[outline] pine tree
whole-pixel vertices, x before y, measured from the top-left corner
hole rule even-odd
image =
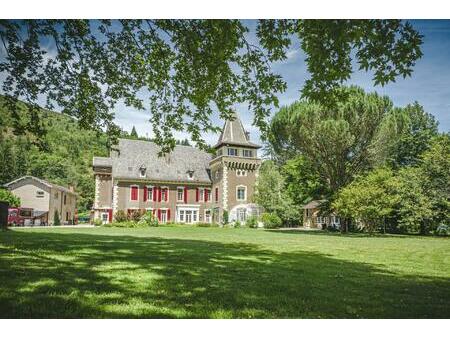
[[[133,139],[138,139],[139,136],[138,135],[136,131],[135,126],[134,127],[133,125],[132,130],[130,134],[130,137]]]

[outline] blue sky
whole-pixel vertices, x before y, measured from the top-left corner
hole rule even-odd
[[[383,87],[374,85],[370,74],[356,69],[348,84],[354,84],[362,87],[367,91],[374,91],[390,97],[396,106],[404,106],[415,101],[423,105],[426,111],[434,115],[439,122],[440,131],[450,131],[450,20],[411,20],[412,25],[424,36],[424,42],[422,48],[424,55],[417,63],[411,77],[405,79],[401,78]],[[308,76],[304,60],[304,56],[296,41],[288,52],[288,59],[284,62],[272,65],[274,71],[282,75],[288,85],[287,91],[279,95],[280,105],[288,105],[299,98],[299,92]],[[140,135],[151,135],[151,127],[147,121],[148,116],[146,112],[131,111],[125,107],[121,106],[117,109],[116,121],[126,130],[130,131],[134,124]],[[247,130],[250,131],[252,140],[259,142],[259,130],[251,125],[253,117],[252,113],[247,109],[246,105],[237,105],[235,106]],[[209,143],[213,144],[219,136],[210,134],[204,136]],[[221,122],[215,115],[214,119],[220,126]],[[186,136],[181,133],[176,136],[181,137]],[[252,26],[253,22],[247,22]],[[272,115],[277,111],[273,110]]]

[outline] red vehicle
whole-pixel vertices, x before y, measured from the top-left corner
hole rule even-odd
[[[19,226],[29,225],[33,224],[33,209],[31,208],[23,208],[19,207],[17,208],[9,208],[8,213],[8,225],[21,225]]]

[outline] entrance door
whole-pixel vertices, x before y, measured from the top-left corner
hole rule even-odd
[[[207,223],[211,223],[211,210],[205,210],[205,222]]]
[[[192,210],[186,210],[185,213],[185,223],[189,223],[188,224],[192,223]]]
[[[108,222],[108,213],[103,213],[101,214],[102,224],[107,224]]]

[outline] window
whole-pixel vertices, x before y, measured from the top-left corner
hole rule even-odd
[[[238,149],[234,148],[228,148],[228,155],[231,156],[238,156]]]
[[[184,200],[184,187],[178,187],[177,190],[177,201],[179,202],[183,202]]]
[[[205,202],[207,202],[211,200],[211,191],[210,189],[206,189],[205,192]]]
[[[179,213],[179,220],[180,222],[184,222],[184,210],[180,210]]]
[[[67,195],[64,195],[63,202],[64,205],[66,205],[66,203]]]
[[[204,200],[205,192],[204,188],[199,188],[198,191],[199,196],[198,201],[203,202]]]
[[[160,222],[162,223],[166,223],[167,221],[167,210],[161,209],[160,212]]]
[[[133,201],[137,201],[138,199],[138,186],[131,186],[130,193],[130,199]]]
[[[168,200],[168,189],[167,187],[163,187],[162,189],[161,187],[161,200],[165,202],[169,201]]]
[[[236,170],[236,175],[239,176],[247,176],[247,171],[245,170],[238,170],[240,169]]]
[[[211,223],[211,210],[207,209],[206,211],[205,209],[205,222],[207,223]]]
[[[244,149],[243,152],[243,156],[246,157],[253,157],[253,153],[252,150]]]
[[[219,190],[217,186],[215,189],[215,202],[218,202],[219,198]]]
[[[38,190],[37,192],[36,190],[36,197],[39,198],[43,198],[44,196],[44,191],[42,191]]]
[[[153,200],[153,187],[151,186],[147,186],[147,201],[149,201]]]
[[[246,187],[242,186],[238,186],[237,189],[237,200],[241,201],[245,201],[246,199]]]
[[[222,156],[222,149],[221,149],[217,151],[217,156]]]
[[[143,165],[139,168],[140,176],[142,178],[146,177],[146,167]]]
[[[215,172],[215,177],[217,181],[220,177],[220,171],[219,170]]]
[[[237,215],[238,221],[243,222],[247,221],[246,220],[246,210],[247,212],[246,208],[239,208],[237,211]]]
[[[319,216],[317,216],[316,221],[316,223],[320,224],[324,223],[324,221],[323,217]]]
[[[197,210],[193,210],[193,220],[192,218],[193,222],[197,222]]]
[[[188,175],[188,179],[190,179],[190,180],[194,178],[194,171],[193,170],[189,170],[187,173]]]

